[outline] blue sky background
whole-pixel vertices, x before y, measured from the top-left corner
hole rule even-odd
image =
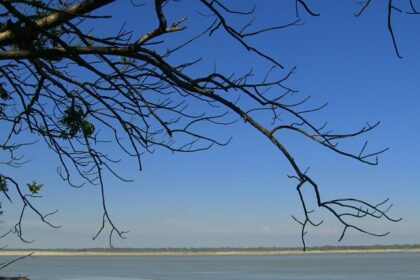
[[[264,35],[258,40],[251,41],[254,45],[271,54],[289,69],[297,65],[297,70],[288,83],[305,95],[312,95],[311,102],[317,106],[327,101],[331,105],[312,116],[319,124],[326,120],[337,131],[355,130],[366,122],[381,121],[381,126],[367,136],[373,148],[391,147],[380,159],[379,166],[372,167],[334,154],[295,135],[285,135],[281,137],[301,166],[311,166],[310,173],[318,183],[325,198],[355,197],[377,202],[389,197],[395,205],[391,212],[394,217],[402,216],[404,220],[396,224],[382,221],[366,224],[370,229],[381,232],[391,230],[391,235],[379,239],[350,231],[341,244],[336,243],[342,229],[333,218],[319,209],[316,216],[327,220],[322,227],[311,229],[307,238],[309,245],[420,243],[419,189],[420,175],[420,117],[419,76],[420,64],[419,17],[395,14],[394,25],[403,59],[396,58],[386,26],[386,1],[374,2],[362,17],[355,19],[354,14],[358,7],[355,1],[313,1],[313,8],[322,14],[316,18],[303,15],[304,24]],[[289,215],[302,215],[295,183],[285,176],[293,172],[281,154],[263,137],[242,121],[231,126],[212,128],[211,132],[222,140],[234,136],[228,147],[215,147],[208,151],[194,154],[172,154],[164,150],[144,157],[144,170],[139,172],[133,160],[121,155],[123,162],[116,168],[135,182],[124,183],[107,175],[106,182],[109,211],[116,224],[122,229],[131,231],[125,240],[114,239],[114,245],[124,247],[300,246],[300,228]],[[3,241],[11,247],[107,247],[107,235],[93,242],[92,237],[101,224],[101,209],[99,191],[96,186],[87,186],[82,189],[72,189],[62,182],[55,171],[58,164],[57,158],[40,143],[25,150],[25,154],[33,160],[22,168],[7,171],[24,183],[35,178],[44,183],[43,198],[37,201],[41,210],[48,211],[58,208],[60,212],[50,219],[64,227],[56,230],[47,227],[30,214],[25,217],[25,237],[38,240],[28,245],[20,243],[16,238],[7,238]],[[245,72],[251,67],[258,73],[265,74],[267,64],[254,55],[246,53],[234,40],[220,34],[192,45],[178,56],[179,61],[203,57],[202,67],[212,67],[215,60],[220,71],[231,72]],[[156,25],[149,2],[145,7],[132,8],[128,1],[119,1],[100,11],[115,16],[94,30],[99,33],[117,31],[123,22],[139,36]],[[256,26],[287,23],[294,19],[294,1],[258,1],[255,19]],[[190,1],[169,3],[166,9],[171,20],[189,15],[185,39],[203,29],[203,18],[193,12],[198,8]],[[19,203],[16,198],[13,204],[4,203],[3,229],[7,230],[18,218]],[[351,149],[356,149],[365,141],[363,137],[347,145]]]

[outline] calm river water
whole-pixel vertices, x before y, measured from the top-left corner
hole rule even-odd
[[[127,280],[132,279],[155,280],[163,280],[167,279],[186,280],[198,279],[203,280],[240,280],[315,279],[319,280],[334,279],[382,279],[404,280],[409,279],[420,279],[420,253],[366,253],[362,254],[317,254],[270,256],[123,256],[99,256],[34,257],[25,259],[3,270],[0,274],[9,276],[26,275],[32,280],[57,280],[61,279],[100,280]],[[5,261],[7,257],[0,257],[0,262]]]

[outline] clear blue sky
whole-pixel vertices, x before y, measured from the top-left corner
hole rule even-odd
[[[341,157],[296,136],[284,136],[284,142],[302,166],[311,166],[310,173],[318,183],[325,198],[356,197],[375,202],[390,197],[395,205],[391,213],[396,217],[402,216],[404,220],[396,224],[380,221],[366,225],[374,231],[392,231],[390,236],[377,238],[350,232],[340,244],[420,243],[420,187],[420,116],[419,105],[420,41],[418,37],[420,18],[396,14],[394,20],[396,33],[403,59],[397,59],[386,26],[386,1],[375,2],[360,19],[353,16],[358,7],[355,1],[330,1],[312,4],[315,9],[321,13],[321,17],[302,16],[305,24],[265,35],[252,43],[272,55],[289,69],[297,65],[297,71],[288,83],[305,95],[311,95],[313,104],[330,103],[328,107],[313,116],[316,121],[328,120],[330,126],[342,131],[357,129],[366,122],[381,121],[381,126],[367,136],[373,148],[391,147],[381,158],[379,166],[367,166],[350,159]],[[114,239],[114,245],[125,247],[284,246],[300,246],[300,228],[289,215],[302,215],[295,183],[285,176],[292,171],[281,154],[264,138],[243,122],[231,126],[215,128],[213,133],[221,138],[233,136],[230,145],[195,154],[172,154],[166,151],[144,156],[144,170],[139,173],[133,160],[121,155],[123,162],[117,168],[135,182],[124,183],[107,175],[106,182],[109,212],[119,227],[130,231],[125,240]],[[99,190],[94,186],[87,186],[82,189],[72,189],[60,180],[55,170],[58,165],[57,158],[40,143],[24,151],[33,161],[16,170],[8,170],[23,183],[36,178],[44,184],[43,197],[37,203],[43,211],[60,210],[51,220],[64,227],[58,230],[50,229],[30,214],[25,218],[25,237],[38,240],[30,245],[21,244],[14,237],[3,240],[12,247],[107,247],[107,235],[94,242],[91,238],[101,224],[101,212]],[[211,68],[215,60],[219,71],[232,72],[244,72],[252,66],[257,74],[267,70],[267,65],[254,55],[246,54],[236,42],[225,36],[219,36],[216,42],[206,39],[203,43],[197,42],[179,56],[179,60],[205,57],[201,66]],[[132,8],[128,1],[119,1],[101,10],[105,14],[112,14],[114,18],[97,27],[95,32],[116,31],[125,20],[137,36],[152,28],[157,23],[150,13],[152,6],[148,3],[144,7]],[[258,1],[255,24],[260,26],[273,23],[284,24],[294,19],[294,1]],[[339,245],[337,241],[342,228],[333,218],[319,210],[318,216],[327,220],[322,227],[310,230],[307,240],[309,245]],[[188,15],[186,37],[199,31],[202,27],[197,20],[201,18],[193,12],[197,7],[189,2],[174,2],[165,7],[173,20]],[[16,198],[13,204],[4,203],[3,228],[7,230],[17,219],[19,205]],[[361,138],[354,143],[358,145],[366,138]]]

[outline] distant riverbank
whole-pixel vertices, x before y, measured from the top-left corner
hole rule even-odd
[[[392,246],[369,246],[335,247],[318,247],[310,248],[304,253],[301,248],[161,248],[151,249],[147,248],[143,249],[123,248],[101,249],[34,249],[32,250],[28,249],[22,250],[16,249],[0,250],[0,256],[22,256],[33,253],[33,256],[212,256],[247,255],[284,255],[307,254],[333,254],[356,253],[399,253],[403,252],[420,253],[420,245],[394,245]]]

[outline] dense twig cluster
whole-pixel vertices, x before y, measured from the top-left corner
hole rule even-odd
[[[168,22],[164,10],[169,1],[154,0],[154,11],[158,24],[154,29],[137,37],[123,28],[115,35],[100,36],[86,29],[83,23],[109,18],[95,15],[93,11],[114,1],[110,0],[54,1],[1,0],[0,5],[0,20],[3,24],[0,30],[0,98],[0,119],[2,126],[1,151],[8,152],[7,165],[20,165],[24,160],[15,154],[17,149],[32,143],[15,144],[14,140],[18,134],[31,133],[40,136],[57,155],[61,164],[59,175],[72,186],[80,187],[86,182],[99,185],[102,193],[103,223],[94,239],[103,231],[107,221],[111,226],[109,240],[111,245],[113,233],[124,238],[124,233],[113,223],[106,206],[104,172],[108,172],[125,181],[114,168],[118,160],[105,153],[108,142],[115,143],[128,155],[136,158],[140,169],[142,168],[142,154],[162,148],[175,152],[192,152],[206,150],[215,145],[226,145],[230,140],[220,141],[215,136],[202,133],[207,125],[227,125],[232,123],[232,115],[239,117],[268,139],[290,163],[296,174],[289,176],[298,180],[297,188],[304,212],[303,222],[295,218],[302,226],[302,242],[308,225],[318,226],[311,219],[301,189],[305,184],[315,190],[317,205],[328,210],[344,227],[341,239],[349,228],[373,235],[384,235],[370,232],[347,220],[348,217],[358,218],[371,217],[396,221],[387,215],[386,201],[375,205],[356,199],[322,200],[318,186],[296,161],[278,137],[281,132],[295,132],[337,153],[374,166],[378,163],[377,156],[387,149],[368,152],[367,142],[357,151],[348,151],[338,147],[338,142],[368,133],[379,124],[367,125],[352,133],[334,133],[327,129],[327,125],[316,125],[308,116],[326,106],[312,107],[307,106],[308,97],[297,99],[295,90],[286,85],[286,81],[295,72],[294,68],[283,74],[284,66],[273,57],[251,45],[250,39],[266,33],[300,24],[300,18],[286,24],[272,26],[250,31],[252,21],[241,28],[235,28],[230,17],[252,15],[255,9],[237,10],[218,0],[200,0],[200,10],[208,24],[204,31],[187,41],[169,44],[164,35],[183,31],[188,21],[184,15],[174,22]],[[193,75],[189,70],[201,60],[176,64],[169,62],[179,51],[205,35],[211,36],[216,32],[225,32],[242,47],[273,65],[262,80],[256,80],[252,70],[245,74],[225,74],[214,69],[203,75]],[[24,204],[21,217],[15,229],[23,241],[21,225],[24,209],[29,206],[45,223],[55,227],[47,221],[48,215],[41,214],[30,202],[30,197],[21,191],[17,182],[5,174],[0,174],[0,178],[15,186]],[[301,8],[313,17],[318,15],[304,1],[296,0],[296,15]],[[80,184],[73,178],[77,175],[83,179]],[[369,5],[369,0],[358,15]]]

